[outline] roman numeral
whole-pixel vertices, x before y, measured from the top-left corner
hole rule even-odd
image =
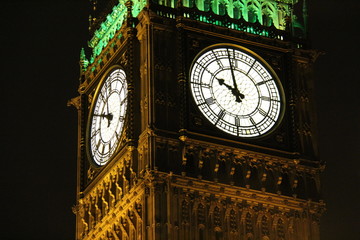
[[[102,154],[106,153],[105,152],[105,145],[102,145],[101,155]]]
[[[93,133],[91,137],[92,138],[93,138],[98,134],[100,133],[100,129],[98,129],[94,132]]]
[[[267,101],[271,101],[271,98],[267,96],[261,96],[261,98],[260,96],[261,100]]]
[[[106,99],[102,92],[100,92],[99,96],[102,101],[105,102],[106,102]]]
[[[273,80],[271,79],[267,80],[266,80],[256,83],[257,87],[258,86],[265,84],[267,82]]]
[[[234,67],[238,68],[238,61],[236,60],[236,56],[235,49],[232,49],[233,55],[233,62],[232,63]]]
[[[215,103],[214,99],[212,97],[210,97],[206,99],[205,98],[205,102],[209,105],[211,105]]]
[[[218,57],[217,56],[215,52],[213,50],[212,52],[214,55],[216,59],[216,61],[220,68],[223,68],[224,67],[222,63]]]
[[[111,93],[111,83],[110,83],[106,85],[105,92],[105,96],[109,97]]]
[[[210,88],[210,86],[211,85],[200,82],[189,82],[192,84],[200,85],[201,87]]]
[[[99,149],[100,143],[101,145],[101,140],[99,139],[97,144],[96,145],[96,149]]]
[[[267,116],[267,112],[260,108],[259,109],[259,113],[264,116]]]
[[[253,125],[258,133],[260,134],[260,132],[258,128],[257,127],[256,123],[254,119],[250,117],[250,121]]]
[[[254,119],[250,117],[250,122],[254,125],[256,125],[256,123]]]
[[[240,119],[237,117],[235,117],[235,124],[238,128],[240,125]]]
[[[195,63],[198,65],[206,71],[211,75],[214,77],[215,77],[213,73],[209,71],[206,67],[197,62]]]
[[[217,116],[218,118],[216,122],[215,121],[215,126],[219,121],[219,120],[223,118],[225,115],[225,111],[223,110],[221,110]]]
[[[247,73],[246,74],[247,76],[255,64],[256,62],[255,60],[250,67]]]
[[[120,105],[122,105],[126,102],[127,98],[125,98],[121,101]]]

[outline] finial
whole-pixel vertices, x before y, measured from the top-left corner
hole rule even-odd
[[[82,48],[80,52],[80,65],[81,71],[86,71],[87,67],[89,63],[89,61],[87,60],[84,48]]]
[[[132,17],[132,10],[133,2],[131,0],[127,0],[125,4],[125,5],[127,8],[127,17],[130,18]]]
[[[125,5],[127,8],[127,18],[126,20],[127,24],[129,27],[132,26],[132,18],[133,20],[132,10],[133,2],[131,0],[127,0],[125,4]]]

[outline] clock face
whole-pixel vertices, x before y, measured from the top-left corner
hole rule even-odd
[[[206,49],[199,54],[195,59],[192,65],[190,73],[190,84],[192,95],[197,106],[205,117],[215,126],[225,132],[240,137],[258,137],[267,133],[275,127],[281,118],[283,97],[281,85],[276,75],[268,65],[259,57],[248,50],[232,45],[217,45]]]
[[[127,85],[125,72],[121,69],[117,69],[112,71],[99,88],[96,95],[89,121],[89,133],[88,131],[89,150],[91,157],[97,166],[101,166],[107,163],[117,148],[124,127],[124,123],[127,106]]]

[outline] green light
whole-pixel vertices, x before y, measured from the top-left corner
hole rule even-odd
[[[82,48],[80,54],[80,65],[82,70],[85,71],[86,71],[87,67],[89,63],[89,62],[86,57],[84,48]]]
[[[107,16],[105,21],[101,24],[99,29],[95,31],[94,35],[87,45],[93,49],[93,53],[91,58],[90,63],[93,63],[95,57],[99,55],[103,49],[114,36],[117,31],[121,28],[126,18],[127,14],[127,10],[125,4],[127,0],[119,0],[119,3],[113,7],[112,12]],[[133,4],[132,14],[135,18],[146,5],[146,0],[133,0]]]
[[[296,17],[292,12],[292,8],[299,0],[203,0],[181,0],[184,12],[183,17],[192,19],[203,22],[263,36],[279,39],[283,40],[283,33],[279,33],[277,30],[285,30],[289,18],[293,28],[305,29],[297,20]],[[84,62],[83,66],[94,63],[94,59],[99,55],[116,33],[122,26],[127,16],[127,8],[125,3],[130,0],[119,0],[119,3],[113,7],[112,12],[107,16],[105,21],[101,24],[99,29],[95,31],[94,35],[88,44],[93,51],[89,61]],[[148,3],[148,1],[152,1],[153,5],[161,5],[173,9],[177,8],[179,0],[132,0],[132,16],[136,18],[141,11]],[[163,17],[175,19],[176,15],[174,11],[170,11],[165,9],[155,8],[156,14]],[[194,14],[194,9],[200,10]],[[80,59],[86,59],[85,54]],[[270,29],[264,29],[265,26]]]

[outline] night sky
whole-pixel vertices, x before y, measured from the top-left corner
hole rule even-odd
[[[1,70],[0,74],[1,126],[1,173],[0,178],[1,194],[0,201],[1,211],[0,238],[4,240],[14,239],[41,240],[49,239],[56,240],[75,239],[75,216],[70,208],[75,204],[76,176],[77,116],[75,108],[67,106],[67,100],[76,96],[79,82],[79,52],[89,39],[87,29],[88,9],[87,0],[65,0],[61,1],[41,0],[7,0],[0,5],[1,26],[0,41]],[[309,0],[310,34],[313,48],[327,52],[316,61],[316,103],[318,115],[319,148],[321,158],[327,164],[323,177],[323,197],[327,205],[327,210],[321,221],[321,240],[337,240],[341,239],[358,240],[360,235],[360,98],[359,90],[360,84],[359,69],[360,71],[359,48],[360,43],[359,24],[360,2],[356,0]]]

